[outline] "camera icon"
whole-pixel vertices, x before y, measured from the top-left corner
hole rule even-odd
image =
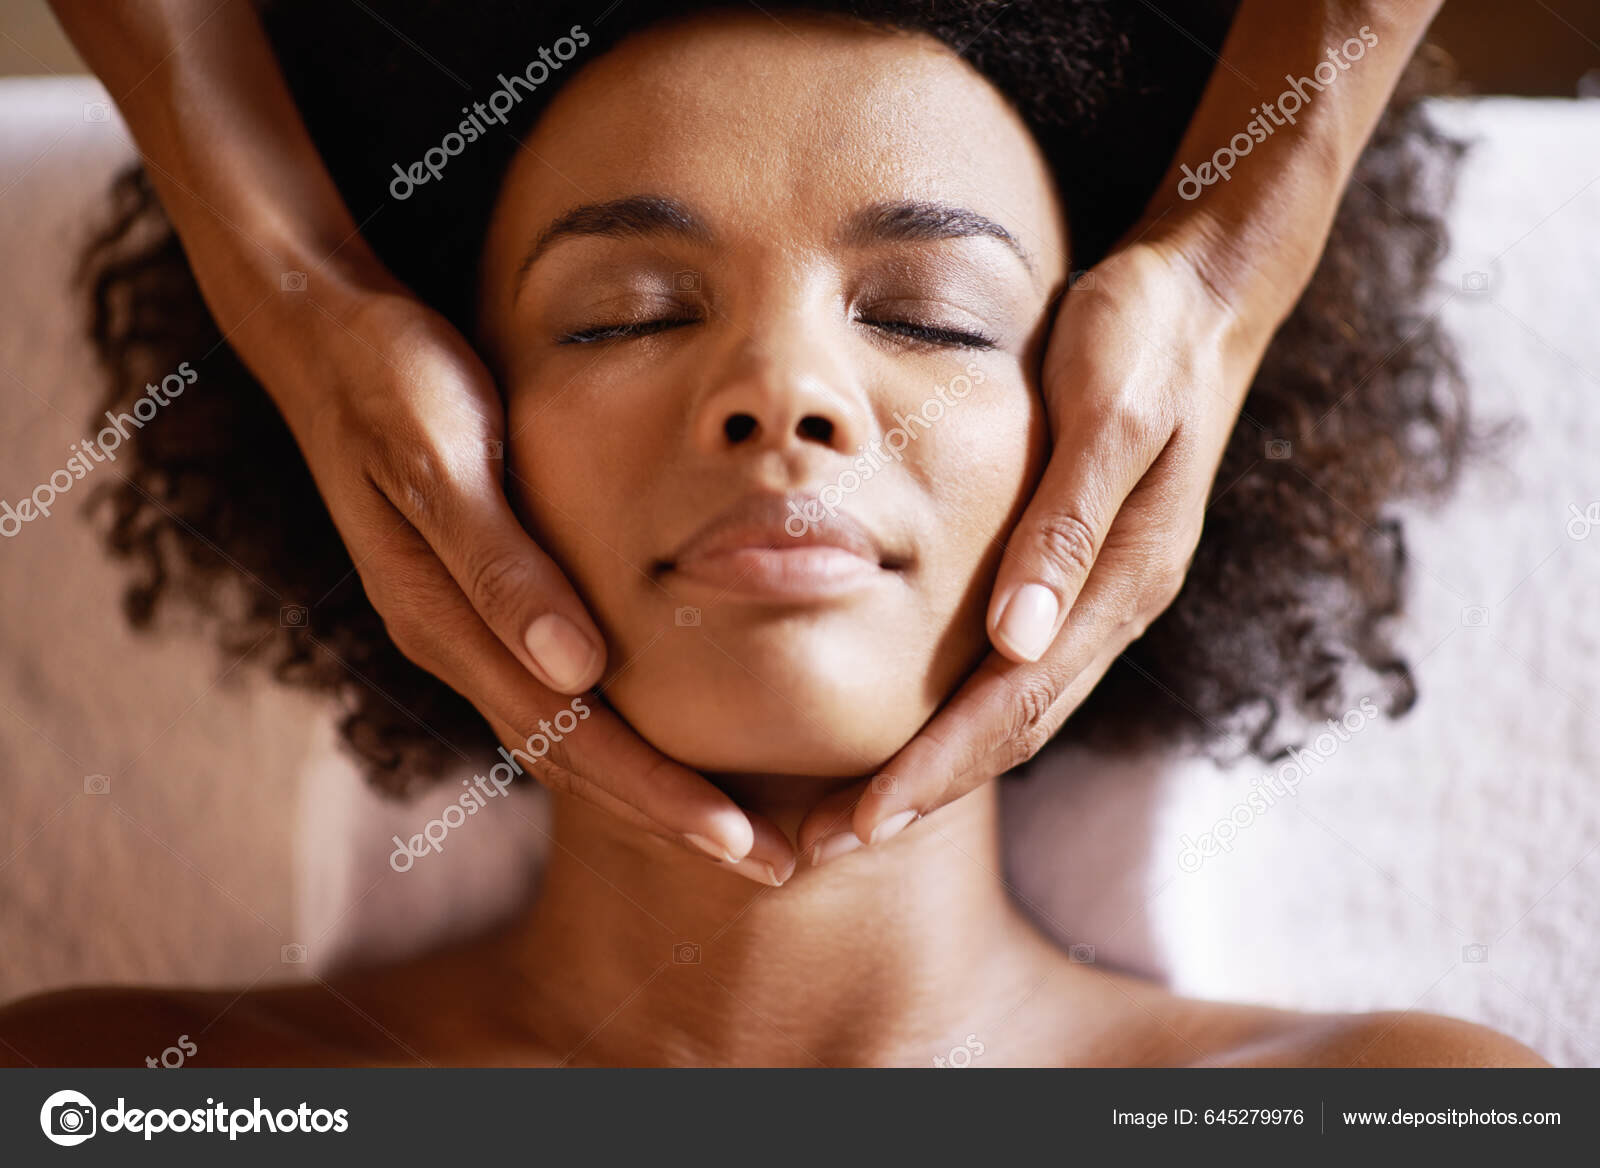
[[[84,103],[83,108],[83,121],[88,122],[108,122],[110,118],[110,108],[108,103],[99,101]]]
[[[1287,439],[1268,439],[1265,444],[1264,450],[1266,459],[1278,461],[1289,459],[1292,455],[1292,444]]]
[[[280,625],[287,628],[294,627],[305,627],[308,622],[308,609],[301,605],[285,605],[280,610]]]
[[[1083,964],[1094,964],[1096,951],[1094,945],[1080,944],[1071,945],[1069,949],[1069,958],[1071,962]]]
[[[673,288],[677,291],[695,292],[701,290],[701,277],[699,271],[689,270],[681,270],[673,273]]]
[[[300,271],[291,271],[280,274],[280,289],[285,292],[303,292],[307,290],[308,280],[307,273]]]
[[[878,775],[871,780],[870,788],[873,793],[882,795],[893,794],[896,790],[898,785],[896,777],[889,775]]]
[[[84,793],[91,795],[109,795],[111,781],[109,776],[104,774],[92,774],[84,777]]]
[[[1565,527],[1566,534],[1572,539],[1580,542],[1586,539],[1595,527],[1600,527],[1600,500],[1591,503],[1582,511],[1574,504],[1568,504],[1568,510],[1571,516]]]
[[[1069,286],[1072,291],[1091,292],[1096,288],[1096,276],[1093,271],[1083,270],[1070,273]]]
[[[1461,617],[1463,626],[1470,627],[1485,627],[1489,622],[1489,609],[1483,606],[1467,606],[1462,609]]]
[[[1475,943],[1462,946],[1462,962],[1467,963],[1487,963],[1489,951],[1487,945]]]
[[[1489,273],[1482,271],[1470,271],[1463,274],[1461,281],[1462,292],[1478,294],[1487,292],[1490,287],[1490,278]]]
[[[304,964],[307,959],[307,949],[304,944],[296,943],[281,946],[280,953],[280,961],[284,964]]]
[[[675,610],[675,624],[680,627],[699,627],[701,623],[701,610],[694,607],[681,607]]]
[[[504,454],[504,445],[502,441],[497,439],[489,439],[484,441],[484,451],[485,457],[491,460],[498,460],[503,458]]]
[[[674,964],[698,964],[701,960],[701,947],[698,943],[682,942],[674,945],[672,952]]]
[[[97,1127],[95,1106],[86,1097],[75,1091],[60,1091],[50,1097],[41,1113],[41,1125],[47,1138],[58,1145],[73,1146],[95,1136]]]

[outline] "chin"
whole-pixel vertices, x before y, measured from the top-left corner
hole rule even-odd
[[[934,709],[917,684],[896,683],[869,673],[816,669],[814,661],[790,662],[780,669],[740,662],[713,648],[710,657],[692,649],[670,659],[639,660],[606,689],[608,700],[644,739],[665,755],[701,772],[830,777],[854,777],[874,773],[914,735]]]
[[[683,734],[679,741],[672,741],[669,735],[643,735],[652,746],[692,769],[705,774],[756,775],[822,779],[857,778],[874,774],[910,737],[888,744],[877,742],[841,742],[796,732],[794,727],[785,724],[772,733],[752,724],[713,742]]]

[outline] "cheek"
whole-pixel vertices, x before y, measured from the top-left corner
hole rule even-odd
[[[589,602],[591,611],[604,627],[606,612],[617,612],[622,599],[616,594],[624,583],[642,578],[625,561],[632,551],[625,525],[635,510],[628,505],[645,489],[647,459],[642,444],[644,436],[610,411],[598,408],[580,386],[569,384],[565,389],[548,392],[519,391],[508,410],[508,490],[524,523]]]
[[[1045,413],[1038,396],[1017,375],[1007,380],[997,379],[977,390],[951,414],[952,424],[939,432],[920,470],[940,516],[939,569],[953,582],[966,582],[985,596],[1006,541],[1041,474],[1047,450]]]
[[[520,502],[523,516],[541,539],[547,541],[547,550],[554,550],[554,544],[568,542],[568,528],[572,526],[573,504],[593,498],[600,483],[592,471],[592,461],[577,456],[577,452],[599,436],[589,428],[581,411],[572,411],[545,395],[523,390],[516,393],[507,414],[509,440],[507,450],[510,489]]]
[[[986,613],[993,583],[1006,542],[1021,515],[1042,472],[1048,448],[1046,422],[1041,400],[1017,372],[1006,378],[993,378],[951,412],[947,423],[932,430],[914,468],[934,505],[937,529],[924,546],[924,578],[921,582],[927,630],[941,630],[941,635],[928,637],[924,697],[932,711],[987,651]]]

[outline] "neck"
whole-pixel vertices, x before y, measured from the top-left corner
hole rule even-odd
[[[517,996],[535,1016],[521,1020],[542,1045],[573,1063],[735,1065],[924,1065],[1017,1007],[1040,977],[1049,950],[1012,904],[1002,881],[996,797],[992,783],[916,823],[884,846],[863,848],[813,868],[805,860],[782,888],[764,888],[567,797],[554,797],[552,847],[539,895],[523,920],[504,936],[505,957],[526,988]]]

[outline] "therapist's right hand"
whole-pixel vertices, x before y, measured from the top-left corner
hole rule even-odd
[[[288,421],[377,613],[404,654],[471,700],[507,746],[519,743],[603,675],[604,643],[570,584],[516,520],[503,489],[504,408],[487,371],[458,331],[399,284],[367,245],[305,128],[254,5],[191,0],[109,5],[96,0],[51,0],[64,29],[117,102],[216,322]],[[597,702],[590,716],[531,768],[545,786],[580,796],[647,830],[767,884],[793,870],[793,848],[773,824],[742,810],[707,780],[656,752]]]

